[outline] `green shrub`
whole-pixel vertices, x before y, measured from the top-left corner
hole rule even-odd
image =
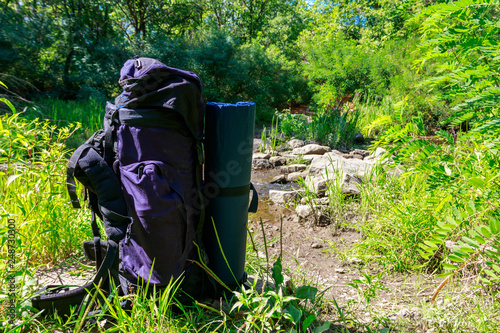
[[[293,137],[305,140],[311,140],[335,148],[347,149],[353,146],[354,136],[359,133],[358,124],[359,114],[356,110],[342,109],[337,108],[329,112],[317,112],[308,118],[306,115],[285,113],[278,114],[280,120],[279,127],[281,133],[288,137]]]

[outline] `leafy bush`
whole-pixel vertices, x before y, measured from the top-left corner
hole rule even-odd
[[[253,42],[241,44],[221,32],[213,31],[198,35],[193,42],[187,55],[189,59],[189,68],[199,75],[204,85],[204,93],[206,101],[233,102],[252,100],[258,105],[257,120],[261,122],[270,122],[275,109],[284,109],[290,100],[299,100],[308,98],[305,81],[296,68],[285,60],[278,51],[272,48],[266,48],[259,44]]]
[[[500,28],[497,23],[500,7],[497,3],[486,1],[459,0],[450,4],[441,4],[430,7],[419,15],[416,19],[424,19],[422,27],[423,38],[421,48],[424,53],[420,60],[421,66],[428,63],[435,70],[436,75],[429,77],[423,84],[439,91],[438,99],[449,101],[455,113],[451,115],[450,124],[455,125],[468,121],[485,133],[490,129],[499,133],[500,125],[498,121],[499,99],[499,88],[500,60],[499,56]]]
[[[420,245],[419,253],[427,260],[431,268],[445,268],[453,275],[469,266],[480,257],[486,265],[481,268],[483,283],[497,283],[500,276],[500,257],[497,251],[500,247],[499,208],[500,194],[498,180],[500,176],[499,140],[500,132],[497,97],[493,92],[497,89],[493,73],[498,70],[498,66],[490,71],[484,72],[485,66],[498,60],[491,54],[498,54],[499,47],[496,23],[488,18],[499,13],[499,6],[486,1],[475,2],[464,0],[445,5],[434,5],[425,12],[424,33],[422,48],[429,48],[422,61],[431,60],[442,73],[439,77],[429,79],[425,84],[437,87],[444,85],[449,89],[440,97],[458,101],[451,118],[451,126],[469,120],[470,132],[453,135],[444,131],[438,133],[440,138],[430,142],[421,136],[425,134],[421,118],[414,118],[412,122],[395,124],[383,133],[375,144],[388,147],[388,154],[394,154],[396,162],[403,163],[407,169],[407,173],[420,178],[423,185],[418,201],[427,203],[427,212],[419,223],[427,227],[413,231]],[[403,218],[408,203],[404,209],[398,204],[396,209],[390,209]],[[454,243],[453,249],[445,245],[446,241]],[[484,35],[485,39],[474,38],[478,34]],[[410,212],[421,214],[422,208]],[[398,230],[407,223],[403,221]]]
[[[300,114],[292,114],[288,112],[284,112],[282,113],[278,113],[279,125],[279,131],[284,135],[289,138],[293,137],[299,139],[306,140],[309,136],[309,123],[310,121],[306,115]]]
[[[280,120],[279,127],[281,132],[288,137],[293,137],[305,140],[310,140],[318,142],[323,145],[327,145],[333,148],[340,148],[345,149],[353,146],[354,136],[359,132],[358,125],[359,113],[354,110],[336,108],[330,112],[318,112],[314,114],[309,118],[306,115],[285,113],[277,114]]]

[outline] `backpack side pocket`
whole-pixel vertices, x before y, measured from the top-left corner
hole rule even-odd
[[[182,184],[177,170],[171,166],[159,161],[145,161],[120,167],[120,176],[123,186],[125,196],[131,208],[130,214],[136,221],[132,227],[131,239],[129,245],[123,245],[122,260],[124,269],[136,277],[155,284],[167,284],[172,276],[176,278],[182,272],[187,255],[186,250],[186,237],[187,229],[186,214]]]

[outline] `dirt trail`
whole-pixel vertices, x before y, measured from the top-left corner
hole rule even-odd
[[[370,305],[388,314],[400,312],[411,304],[416,304],[427,299],[432,294],[437,282],[431,279],[421,281],[415,276],[384,272],[384,268],[373,262],[367,263],[345,251],[352,248],[360,241],[362,235],[353,228],[338,227],[334,225],[322,226],[317,226],[310,222],[300,221],[292,207],[288,208],[271,203],[268,196],[269,189],[290,189],[291,185],[268,184],[270,180],[280,172],[277,168],[263,171],[254,171],[252,175],[252,181],[259,193],[259,208],[257,213],[249,216],[250,224],[250,230],[254,232],[254,240],[256,244],[263,244],[262,230],[259,220],[262,219],[268,245],[269,262],[271,266],[280,254],[280,246],[283,246],[283,266],[287,275],[295,276],[294,281],[298,283],[311,284],[317,286],[319,290],[326,290],[325,295],[327,299],[335,299],[341,308],[345,308],[349,301],[358,311],[359,317],[365,315],[364,305],[353,305],[360,300],[356,289],[346,284],[363,278],[362,273],[372,276],[383,271],[381,283],[387,290],[377,288],[376,297],[370,301]],[[352,211],[348,214],[354,224],[357,218],[356,207],[352,207]],[[280,216],[283,217],[282,243],[280,243]],[[265,260],[264,249],[261,245],[258,250],[260,257]],[[366,286],[361,283],[361,289],[365,290]],[[369,314],[365,313],[368,321]]]

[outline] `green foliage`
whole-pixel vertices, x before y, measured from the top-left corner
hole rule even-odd
[[[284,135],[289,138],[293,137],[304,140],[307,139],[309,128],[308,130],[308,125],[309,121],[307,116],[302,114],[292,114],[288,112],[278,113],[278,117],[280,121],[279,127],[279,131]]]
[[[368,306],[371,300],[376,297],[377,291],[381,290],[390,291],[386,286],[381,282],[384,272],[382,272],[372,275],[362,272],[360,272],[362,277],[358,279],[353,279],[352,282],[346,284],[355,289],[358,295],[358,300]]]
[[[285,113],[278,114],[280,121],[280,130],[285,136],[308,140],[312,140],[324,145],[327,145],[333,148],[347,148],[352,147],[355,135],[360,132],[358,125],[359,113],[355,110],[351,110],[347,108],[337,108],[329,112],[318,112],[314,114],[309,118],[306,115]]]
[[[425,228],[418,233],[419,253],[427,260],[429,269],[444,268],[455,274],[473,264],[480,257],[487,265],[480,277],[484,283],[498,282],[498,268],[500,258],[493,249],[498,243],[496,228],[500,196],[498,180],[500,175],[498,112],[497,97],[489,93],[496,90],[496,72],[498,68],[496,55],[499,51],[497,22],[491,19],[498,13],[499,5],[485,1],[458,1],[445,5],[434,5],[423,12],[419,19],[424,19],[422,47],[426,52],[420,63],[428,63],[440,73],[437,77],[429,78],[424,84],[442,91],[437,97],[449,100],[454,112],[449,125],[453,126],[465,121],[469,122],[470,132],[453,135],[444,131],[438,132],[438,137],[431,142],[421,136],[425,133],[422,117],[415,117],[407,123],[396,117],[397,122],[380,136],[375,145],[383,145],[388,148],[388,155],[394,154],[394,160],[405,165],[407,174],[421,179],[424,183],[419,200],[427,203],[428,219]],[[451,251],[445,245],[446,241],[459,242]],[[489,70],[488,65],[497,66]]]
[[[322,325],[312,325],[317,318],[316,307],[321,300],[321,296],[316,287],[308,286],[301,286],[295,289],[292,295],[287,295],[286,289],[282,286],[283,280],[281,255],[274,264],[272,270],[272,276],[277,290],[267,288],[261,291],[257,290],[256,280],[251,284],[249,289],[242,287],[242,291],[235,291],[236,301],[232,307],[231,312],[237,314],[243,318],[245,332],[269,332],[286,329],[288,327],[295,327],[299,332],[302,331],[306,332],[312,329],[313,332],[322,332],[327,330],[330,325],[328,321]]]
[[[423,261],[419,254],[418,249],[419,244],[430,236],[440,216],[434,212],[437,199],[428,191],[428,187],[425,181],[425,175],[410,173],[394,177],[400,172],[381,165],[373,169],[370,173],[365,175],[361,188],[360,201],[360,215],[364,217],[364,223],[355,226],[364,236],[363,241],[356,245],[352,251],[353,255],[359,256],[365,260],[375,260],[389,269],[402,272],[414,269],[422,265]],[[433,195],[439,195],[439,192]]]
[[[359,115],[356,111],[344,110],[337,109],[332,112],[316,114],[313,118],[313,121],[311,125],[312,129],[312,136],[313,140],[325,145],[336,148],[347,148],[352,147],[353,143],[354,137],[359,131],[357,128],[357,123]]]
[[[69,148],[75,148],[85,141],[94,133],[102,127],[102,120],[104,116],[105,100],[91,97],[86,99],[65,101],[57,98],[46,98],[38,101],[33,105],[26,108],[22,116],[28,119],[35,119],[40,118],[51,122],[59,127],[64,127],[73,124],[80,123],[81,125],[76,129],[74,134],[68,138],[66,143]]]
[[[119,93],[118,72],[124,60],[136,55],[155,57],[171,66],[193,71],[202,78],[206,101],[234,102],[253,99],[258,105],[258,121],[270,123],[275,112],[298,103],[310,103],[313,116],[279,113],[279,129],[285,136],[317,141],[338,148],[351,148],[353,136],[362,128],[367,136],[379,135],[373,147],[384,146],[388,151],[386,160],[364,177],[359,200],[363,222],[352,226],[363,233],[363,239],[351,250],[358,257],[377,261],[389,269],[400,271],[419,269],[442,272],[448,278],[474,272],[486,291],[497,292],[500,275],[499,205],[500,199],[500,122],[498,118],[500,65],[499,2],[482,0],[434,1],[413,0],[391,1],[338,1],[316,2],[310,7],[302,2],[268,1],[108,1],[104,0],[86,1],[67,0],[58,2],[31,2],[9,1],[0,4],[0,71],[4,82],[21,96],[35,89],[16,83],[15,76],[33,83],[45,95],[35,107],[30,106],[23,115],[0,116],[0,206],[2,221],[0,236],[4,245],[9,234],[4,222],[13,217],[18,226],[19,276],[22,298],[30,291],[27,266],[56,262],[71,256],[91,231],[84,211],[70,211],[63,179],[67,149],[92,133],[101,122],[103,101]],[[108,330],[228,331],[267,331],[290,330],[320,332],[328,329],[330,322],[318,323],[321,295],[314,286],[283,287],[286,262],[281,255],[269,271],[277,289],[257,290],[255,283],[236,294],[237,303],[231,308],[201,304],[188,308],[176,303],[170,291],[152,301],[145,294],[132,297],[134,312],[121,311],[118,297],[108,300],[118,324]],[[351,281],[366,307],[383,286],[380,275],[363,274],[364,278]],[[329,210],[341,216],[352,202],[343,197],[340,181],[328,182]],[[452,323],[448,312],[428,311],[437,330],[465,329],[459,321]],[[39,330],[67,330],[69,324],[60,319],[47,323],[30,317],[23,324]],[[7,112],[15,113],[18,102],[1,95],[0,101]],[[481,324],[467,324],[467,329],[482,326],[486,332],[496,329],[485,314]],[[346,310],[334,302],[341,321],[346,325]],[[311,191],[305,193],[306,203],[314,207],[316,198]],[[70,124],[82,121],[81,130]],[[18,313],[27,307],[18,303]],[[173,305],[181,310],[177,313],[171,311]]]
[[[348,96],[352,98],[355,92],[376,95],[381,99],[388,93],[391,86],[398,84],[400,75],[404,75],[406,82],[411,75],[408,70],[411,65],[411,55],[406,50],[412,46],[413,38],[402,39],[405,33],[399,34],[408,15],[407,11],[393,2],[386,2],[373,6],[371,2],[358,1],[353,2],[332,3],[328,2],[320,9],[321,13],[311,25],[312,30],[304,30],[300,39],[300,44],[307,60],[304,64],[304,72],[308,77],[316,93],[315,100],[320,106],[328,108],[334,107],[339,103],[343,103],[342,99]],[[406,91],[411,84],[411,81],[404,83]]]
[[[450,125],[456,125],[466,121],[470,122],[473,128],[480,128],[483,135],[489,130],[499,133],[500,129],[496,120],[498,120],[500,59],[498,56],[500,48],[498,17],[500,6],[496,1],[485,1],[461,0],[448,4],[435,5],[422,12],[416,19],[424,19],[422,25],[423,41],[420,48],[425,52],[420,60],[420,66],[429,66],[435,70],[436,75],[428,78],[423,84],[433,89],[440,89],[437,98],[449,101],[454,113],[450,121]]]
[[[11,74],[31,82],[45,94],[65,99],[94,99],[111,98],[120,92],[117,83],[120,68],[125,60],[135,55],[154,57],[172,66],[195,72],[201,77],[205,90],[205,101],[232,102],[252,100],[258,104],[258,121],[269,122],[275,109],[284,108],[289,101],[300,101],[309,98],[308,90],[297,63],[299,56],[293,45],[304,25],[305,17],[304,6],[279,0],[274,1],[226,2],[208,0],[200,2],[186,1],[140,1],[130,0],[121,2],[100,0],[84,3],[80,1],[68,0],[60,3],[33,3],[1,4],[0,21],[0,45],[5,45],[5,52],[0,59],[0,73]],[[289,18],[293,19],[287,25],[287,46],[279,44],[283,35],[278,25]],[[265,29],[272,21],[273,31]]]
[[[73,125],[57,129],[53,124],[36,120],[29,122],[21,118],[18,114],[8,116],[1,116],[0,121],[0,163],[2,167],[0,173],[0,197],[2,216],[2,225],[6,227],[8,218],[15,220],[18,230],[18,250],[21,254],[19,264],[28,260],[41,263],[56,262],[74,253],[74,249],[80,246],[81,242],[90,235],[90,227],[86,221],[82,212],[68,209],[69,197],[67,196],[64,176],[66,167],[66,155],[68,151],[65,147],[65,142],[77,127]],[[2,237],[5,242],[7,235],[7,228],[2,228]]]
[[[282,109],[290,99],[300,99],[302,95],[307,94],[304,80],[293,66],[289,67],[285,60],[279,54],[256,43],[238,44],[226,35],[216,31],[209,31],[202,35],[192,44],[187,56],[189,60],[189,68],[198,74],[204,84],[204,93],[208,101],[233,102],[248,100],[254,101],[258,105],[257,122],[271,122],[275,108]]]

